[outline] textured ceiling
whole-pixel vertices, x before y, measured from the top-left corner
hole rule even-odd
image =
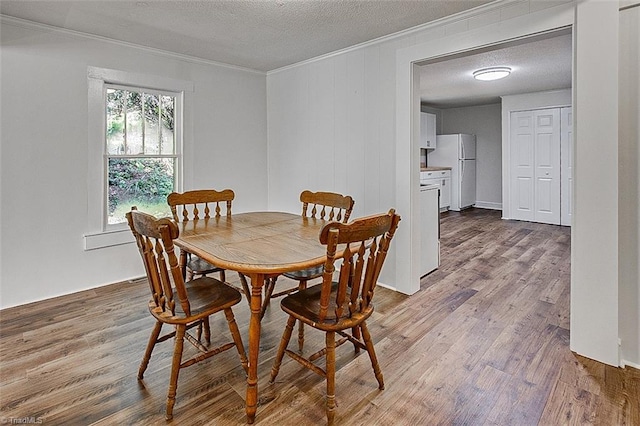
[[[262,71],[272,70],[403,30],[491,2],[492,0],[236,0],[229,1],[159,0],[132,1],[128,0],[63,1],[1,0],[0,7],[1,14],[204,59]]]
[[[433,107],[444,108],[500,102],[500,96],[570,88],[572,77],[572,41],[571,34],[564,31],[558,35],[548,38],[526,40],[521,43],[478,53],[471,52],[465,55],[422,66],[420,77],[420,94],[421,102]],[[506,66],[512,68],[512,74],[503,79],[494,81],[477,81],[472,76],[473,71],[492,66]]]
[[[46,0],[0,0],[0,14],[195,57],[266,72],[387,35],[488,3],[493,0],[240,0],[225,1],[163,0],[132,1],[128,0],[96,0],[86,1]],[[571,88],[571,36],[569,30],[559,35],[538,37],[516,44],[444,58],[421,67],[420,101],[435,107],[444,108],[499,102],[502,95]],[[491,82],[474,81],[472,71],[488,66],[510,66],[514,71],[507,79]]]

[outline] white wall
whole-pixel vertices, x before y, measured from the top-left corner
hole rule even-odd
[[[572,106],[572,93],[571,89],[564,89],[562,90],[548,91],[505,96],[502,97],[502,166],[503,170],[502,177],[502,196],[503,204],[502,215],[503,219],[511,219],[511,206],[509,185],[511,184],[510,151],[511,146],[510,141],[511,130],[510,129],[510,122],[511,112],[529,110],[568,106]],[[575,139],[574,143],[579,142]]]
[[[405,45],[407,39],[396,39],[390,42],[370,46],[270,73],[267,78],[268,105],[269,163],[269,209],[299,212],[299,194],[303,189],[333,191],[351,195],[355,201],[353,217],[387,211],[395,205],[395,152],[394,137],[395,55],[397,47]],[[379,280],[384,283],[394,284],[393,273],[394,260],[391,252]],[[409,226],[407,217],[403,215],[401,226]]]
[[[618,196],[619,208],[619,279],[620,283],[619,302],[619,322],[623,325],[620,329],[621,347],[621,357],[624,363],[640,368],[640,153],[640,10],[640,6],[620,11],[620,64],[619,68],[620,76],[619,94],[620,98],[619,123],[619,192]]]
[[[142,262],[133,243],[90,251],[83,251],[83,235],[100,229],[89,229],[88,204],[88,158],[87,71],[90,66],[154,75],[193,82],[194,91],[189,94],[184,116],[185,190],[198,187],[233,188],[236,192],[235,211],[265,209],[267,205],[266,164],[266,78],[264,74],[191,60],[55,30],[3,18],[1,27],[1,172],[1,256],[0,287],[2,308],[78,291],[143,275]]]
[[[574,30],[574,97],[572,106],[574,117],[574,210],[572,232],[571,308],[570,317],[570,346],[573,351],[612,365],[618,365],[620,361],[618,344],[619,330],[630,325],[619,323],[618,276],[618,65],[618,35],[619,19],[617,2],[604,2],[596,0],[584,0],[576,3],[576,24]],[[607,173],[596,174],[593,170],[605,170]]]
[[[476,160],[476,207],[495,209],[500,210],[502,206],[502,129],[501,104],[497,104],[443,109],[442,114],[443,125],[442,134],[461,133],[475,134],[477,147]]]

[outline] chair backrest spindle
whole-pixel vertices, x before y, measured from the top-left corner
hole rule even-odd
[[[392,208],[387,214],[377,215],[357,219],[348,224],[336,222],[328,223],[320,233],[320,242],[327,246],[327,258],[324,266],[324,270],[319,311],[319,320],[324,320],[332,306],[336,319],[343,317],[348,309],[348,316],[352,316],[358,313],[364,314],[372,308],[372,302],[377,281],[388,251],[389,246],[399,223],[400,217]],[[336,261],[341,264],[337,283],[333,282]],[[333,293],[335,300],[330,300]],[[338,249],[341,244],[345,248]]]
[[[179,237],[179,230],[177,224],[168,218],[157,219],[151,215],[138,211],[134,207],[126,216],[143,260],[149,282],[154,308],[167,315],[176,316],[176,302],[174,298],[174,286],[183,315],[190,316],[190,306],[182,274],[174,248],[173,240]]]
[[[186,222],[190,220],[196,220],[201,219],[200,214],[203,213],[202,219],[209,219],[213,211],[216,218],[220,218],[224,207],[226,216],[230,216],[231,212],[232,202],[235,197],[233,190],[227,189],[220,191],[206,189],[208,190],[199,190],[187,191],[183,193],[172,193],[167,197],[167,201],[171,209],[174,220]],[[180,219],[179,211],[183,219]]]
[[[300,200],[302,203],[302,216],[305,217],[319,218],[324,220],[341,222],[346,223],[350,216],[354,205],[354,201],[352,197],[330,192],[313,192],[306,190],[300,194]]]

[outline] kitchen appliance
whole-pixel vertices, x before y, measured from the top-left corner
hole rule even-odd
[[[420,277],[436,269],[439,265],[439,250],[440,246],[439,239],[440,234],[439,207],[439,189],[438,185],[424,183],[421,179],[420,192],[420,266]]]
[[[476,139],[475,135],[467,134],[449,134],[447,135],[438,135],[436,144],[437,148],[428,153],[427,158],[427,165],[431,167],[451,167],[451,201],[450,210],[458,211],[473,206],[476,202]]]

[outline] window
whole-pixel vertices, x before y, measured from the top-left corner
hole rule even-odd
[[[134,241],[123,215],[134,205],[157,216],[170,215],[166,202],[166,194],[172,190],[182,191],[184,167],[183,134],[193,134],[191,115],[194,89],[194,82],[162,76],[88,66],[87,71],[88,109],[88,135],[87,226],[84,236],[84,249],[90,250],[130,243]]]
[[[176,127],[180,125],[179,118],[180,97],[178,93],[160,91],[148,89],[106,84],[105,89],[106,130],[105,137],[105,167],[107,174],[105,193],[106,229],[126,222],[125,214],[135,205],[141,210],[159,217],[171,215],[166,201],[167,195],[175,190],[177,183],[177,173],[180,158]]]

